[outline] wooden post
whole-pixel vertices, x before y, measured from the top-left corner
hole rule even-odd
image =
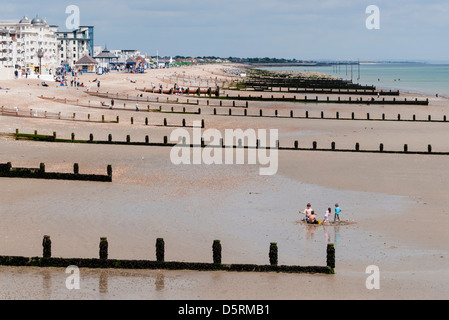
[[[156,260],[159,262],[164,262],[165,260],[165,246],[164,239],[162,238],[157,238],[156,243]]]
[[[105,260],[108,259],[108,242],[106,237],[102,237],[100,238],[99,253],[99,257],[101,260]]]
[[[327,253],[326,260],[327,266],[333,269],[335,268],[335,249],[334,244],[328,244],[327,247]]]
[[[220,241],[221,240],[214,240],[212,247],[213,253],[213,263],[216,264],[221,264],[222,260],[222,247]]]
[[[43,258],[51,258],[51,243],[50,236],[48,235],[44,235],[42,244],[43,248]]]
[[[273,243],[270,243],[269,253],[269,257],[270,265],[273,266],[277,266],[278,264],[278,250],[277,243],[271,242]]]
[[[78,163],[74,163],[74,174],[79,174],[79,164]]]

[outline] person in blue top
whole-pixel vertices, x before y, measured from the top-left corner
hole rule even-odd
[[[337,218],[339,222],[340,220],[340,213],[342,210],[339,206],[339,205],[337,202],[335,205],[335,209],[334,222],[335,222]]]

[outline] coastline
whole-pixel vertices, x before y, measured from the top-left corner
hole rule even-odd
[[[282,264],[323,264],[325,243],[330,240],[336,244],[337,267],[335,276],[266,274],[251,274],[216,272],[105,270],[81,269],[83,290],[69,292],[64,285],[67,274],[61,269],[0,267],[1,282],[10,289],[1,296],[5,299],[50,297],[54,299],[103,298],[171,299],[292,299],[316,298],[359,299],[439,299],[444,298],[448,288],[446,232],[449,205],[445,192],[448,187],[445,177],[449,174],[445,157],[410,155],[378,155],[282,151],[279,155],[279,172],[273,177],[258,176],[258,166],[175,166],[169,162],[169,148],[126,146],[58,144],[1,139],[1,162],[11,161],[14,166],[33,166],[45,161],[48,170],[70,171],[74,162],[79,163],[82,171],[103,172],[107,164],[113,165],[113,184],[105,186],[89,182],[59,182],[1,179],[5,190],[1,196],[4,219],[0,229],[2,254],[35,256],[41,254],[42,235],[50,234],[54,244],[54,256],[97,257],[99,237],[108,236],[111,258],[152,258],[156,237],[163,237],[167,243],[167,260],[210,261],[212,240],[222,239],[224,261],[239,263],[267,263],[269,242],[277,241],[280,249],[279,258]],[[99,139],[107,139],[108,132],[121,140],[128,135],[141,142],[146,134],[159,142],[174,129],[158,126],[165,116],[174,122],[198,120],[199,116],[135,112],[134,105],[122,112],[106,109],[89,109],[38,99],[41,94],[62,98],[99,101],[74,88],[42,88],[33,80],[6,81],[11,90],[0,93],[6,105],[71,114],[76,112],[77,117],[113,117],[119,114],[122,120],[119,124],[60,121],[51,119],[0,117],[1,132],[34,132],[49,134],[56,130],[59,136],[68,138],[73,131],[79,138],[87,138],[91,132]],[[388,142],[386,148],[399,149],[407,142],[411,148],[425,149],[430,142],[436,150],[449,150],[449,143],[444,138],[445,124],[288,119],[215,117],[206,106],[202,106],[207,128],[278,128],[282,143],[292,143],[300,131],[299,143],[309,145],[316,140],[322,146],[336,140],[338,147],[353,147],[356,141],[366,148],[377,148],[380,142]],[[207,66],[160,70],[142,75],[110,74],[102,77],[102,91],[136,94],[135,88],[161,83],[167,87],[200,77],[205,80],[237,78],[222,71],[229,66]],[[442,100],[429,96],[430,106],[380,106],[323,104],[321,108],[326,112],[387,114],[393,116],[400,112],[405,119],[411,115],[441,117],[449,110]],[[320,215],[337,201],[343,206],[345,218],[357,221],[351,226],[312,229],[298,223],[299,213],[307,202],[312,202]],[[250,111],[282,109],[318,112],[313,104],[275,104],[256,102],[249,106]],[[382,274],[382,290],[372,291],[365,288],[366,267],[373,264],[380,266]],[[423,212],[430,212],[438,224],[422,218]],[[82,75],[85,83],[94,79],[95,75]],[[145,116],[150,118],[150,127],[143,125]],[[131,115],[135,122],[129,123]]]

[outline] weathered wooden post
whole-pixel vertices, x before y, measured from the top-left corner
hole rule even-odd
[[[278,250],[277,243],[271,242],[273,243],[270,243],[269,253],[269,257],[270,265],[273,266],[277,266],[278,264]]]
[[[329,244],[328,243],[327,248],[326,265],[331,268],[334,269],[335,269],[335,249],[334,244]]]
[[[313,141],[313,150],[316,150],[317,148],[317,142],[315,141]]]
[[[92,142],[93,142],[93,135],[91,132],[89,136],[89,141]]]
[[[79,164],[78,163],[74,163],[74,174],[79,174]]]
[[[358,151],[359,151],[360,147],[359,143],[357,142],[355,146],[355,150]]]
[[[134,120],[132,116],[130,120],[132,125],[133,125]]]
[[[112,175],[112,165],[107,165],[107,175],[111,177]]]
[[[51,258],[51,240],[49,235],[44,235],[42,244],[43,248],[43,257],[46,258]]]
[[[213,243],[212,247],[213,253],[213,263],[216,264],[221,264],[222,260],[222,247],[220,241],[221,240],[214,240]]]
[[[75,134],[73,133],[71,133],[71,137],[72,143],[75,139]]]
[[[379,151],[382,152],[383,152],[384,148],[384,146],[382,142],[379,146]]]
[[[147,134],[145,137],[145,143],[148,144],[149,142],[149,137]]]
[[[299,148],[299,145],[297,139],[294,143],[294,148],[297,149]]]
[[[404,144],[404,151],[405,153],[408,152],[408,145],[406,144]]]
[[[428,153],[432,153],[432,147],[429,143],[428,148]]]
[[[40,173],[42,174],[45,173],[45,163],[40,163],[39,172]]]
[[[129,145],[130,141],[130,135],[127,135],[126,138],[126,143],[128,143]]]
[[[331,149],[334,150],[335,150],[335,144],[334,140],[331,144]]]
[[[106,237],[102,237],[100,238],[99,253],[99,257],[101,260],[105,260],[108,259],[108,242]]]
[[[156,260],[159,262],[164,262],[165,260],[165,243],[163,238],[157,238],[156,243]]]

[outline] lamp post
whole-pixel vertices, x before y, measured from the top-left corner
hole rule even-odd
[[[42,74],[42,67],[41,62],[43,55],[44,57],[44,51],[43,53],[42,49],[39,49],[37,53],[37,55],[39,59],[39,73]]]

